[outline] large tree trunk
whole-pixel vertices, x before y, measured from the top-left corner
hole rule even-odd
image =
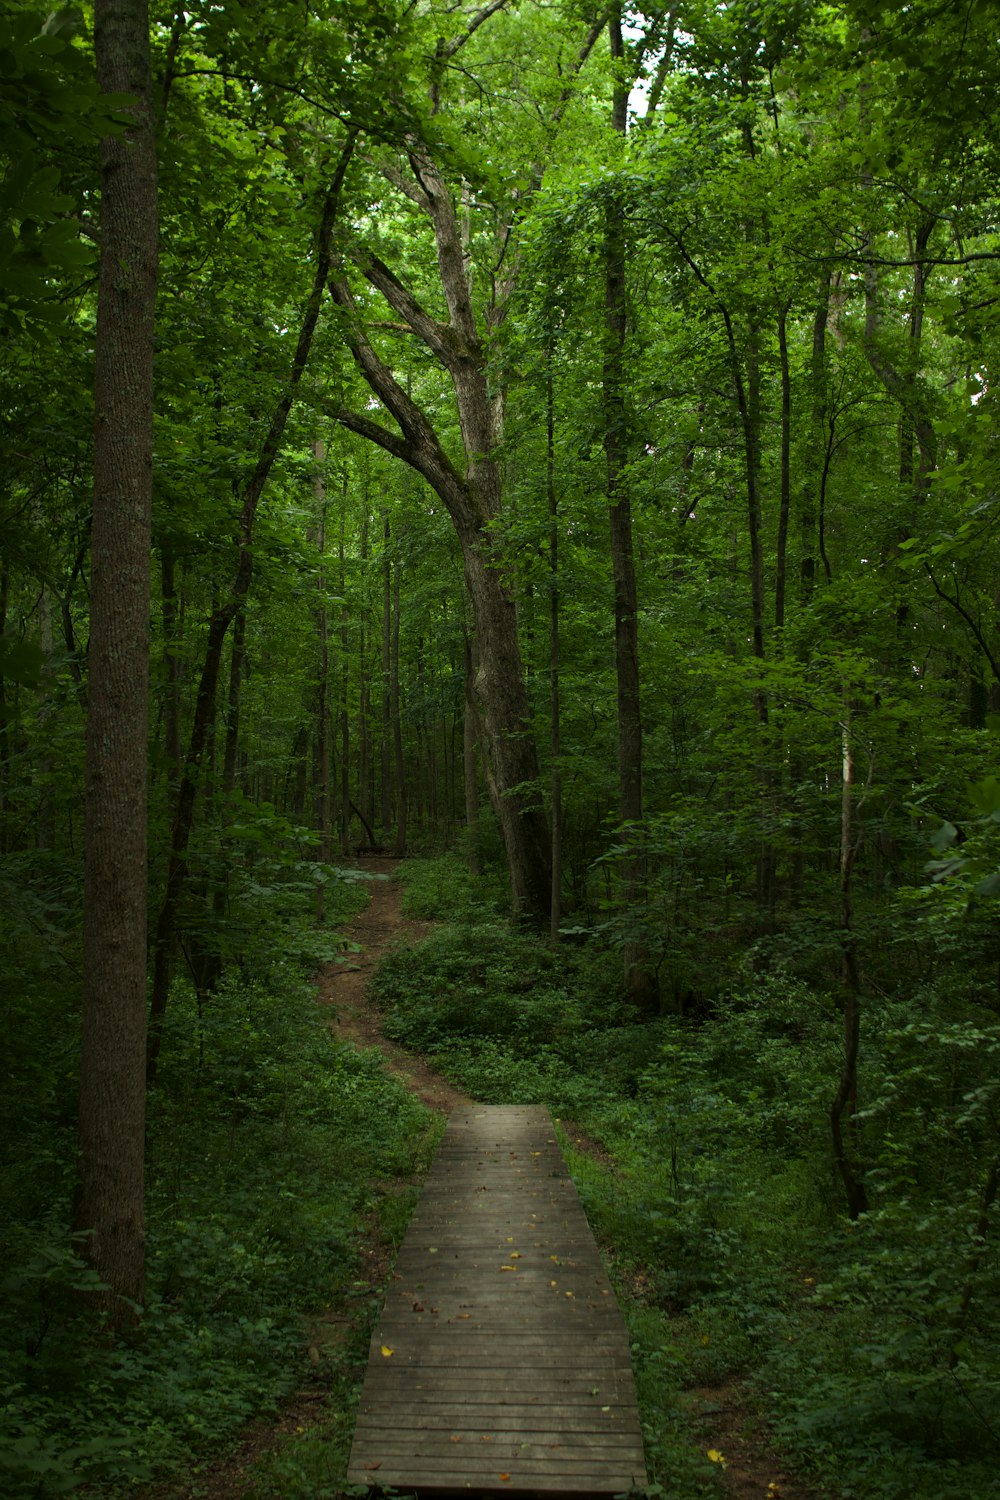
[[[101,252],[95,349],[95,440],[85,817],[84,964],[80,1111],[80,1174],[74,1214],[76,1230],[87,1232],[86,1252],[108,1290],[103,1296],[113,1324],[126,1323],[144,1297],[144,1230],[145,1024],[147,955],[147,767],[153,391],[153,338],[158,236],[155,149],[150,107],[148,14],[144,0],[96,0],[95,41],[98,83],[104,93],[132,96],[131,123],[124,136],[108,136],[102,143]]]
[[[414,145],[409,159],[414,180],[404,188],[429,217],[435,237],[441,286],[448,313],[447,324],[430,315],[387,266],[372,254],[357,252],[356,261],[363,275],[437,358],[451,378],[466,458],[464,473],[455,468],[427,415],[401,386],[370,343],[345,276],[333,279],[330,292],[342,310],[344,333],[362,375],[401,430],[401,437],[364,414],[334,404],[330,412],[339,422],[414,467],[436,491],[451,517],[460,541],[478,648],[477,692],[482,704],[485,749],[496,785],[515,914],[548,924],[550,905],[549,833],[538,789],[538,761],[533,737],[513,600],[505,578],[505,562],[494,523],[501,513],[503,412],[501,397],[491,388],[486,341],[478,331],[459,223],[449,189],[435,161]],[[506,293],[501,293],[487,318],[487,333],[503,319]]]

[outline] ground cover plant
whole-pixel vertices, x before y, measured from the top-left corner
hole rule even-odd
[[[437,910],[449,915],[422,944],[387,956],[373,982],[387,1034],[428,1054],[451,1079],[487,1102],[543,1102],[601,1144],[604,1163],[577,1151],[573,1165],[591,1219],[617,1266],[636,1341],[653,1465],[668,1495],[680,1452],[670,1431],[683,1390],[736,1379],[790,1461],[842,1497],[1000,1494],[990,1455],[1000,1428],[1000,1264],[995,1219],[1000,1031],[992,1014],[944,984],[870,999],[853,1146],[865,1158],[871,1208],[856,1220],[849,1218],[830,1143],[830,1109],[842,1063],[843,1021],[837,987],[818,988],[778,967],[760,974],[747,967],[695,1015],[639,1019],[615,980],[614,956],[595,945],[552,947],[484,913],[464,875],[447,890],[443,863],[402,874],[422,891],[441,883]]]
[[[69,1233],[73,1159],[74,1036],[66,1011],[68,986],[38,985],[28,994],[4,984],[4,1030],[15,1043],[4,1114],[0,1232],[3,1290],[0,1312],[0,1489],[6,1497],[48,1497],[85,1487],[110,1496],[230,1443],[251,1417],[274,1412],[310,1372],[304,1320],[338,1296],[358,1275],[358,1234],[378,1198],[377,1184],[411,1172],[432,1150],[432,1117],[419,1101],[385,1071],[376,1055],[336,1042],[317,1006],[309,972],[317,948],[338,949],[336,934],[316,934],[310,905],[286,890],[269,903],[257,892],[258,942],[205,1002],[187,982],[176,983],[148,1120],[147,1299],[140,1319],[126,1337],[112,1340],[86,1294],[98,1284],[80,1242]],[[346,917],[359,898],[354,886],[326,898],[332,915]],[[333,1359],[319,1373],[328,1384],[343,1379]]]

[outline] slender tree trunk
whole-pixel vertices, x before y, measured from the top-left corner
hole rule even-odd
[[[8,794],[10,747],[10,740],[8,723],[6,679],[0,666],[0,855],[8,852]],[[0,641],[5,636],[9,605],[10,574],[8,562],[5,557],[0,563]]]
[[[626,257],[624,204],[620,196],[612,193],[607,204],[604,229],[605,320],[603,371],[604,432],[614,593],[618,724],[619,820],[625,827],[624,839],[630,851],[622,861],[623,894],[630,921],[642,922],[646,899],[646,875],[643,842],[643,743],[641,717],[637,590],[633,547],[631,505],[627,476],[628,451],[624,356],[626,333]],[[656,983],[645,939],[628,938],[624,946],[624,979],[628,994],[637,1005],[651,1009],[656,999]],[[615,8],[608,21],[610,51],[614,73],[611,129],[624,138],[627,124],[628,84],[623,71],[624,55],[620,10]]]
[[[804,603],[811,598],[816,576],[817,524],[820,478],[827,441],[827,399],[826,332],[830,308],[831,274],[828,268],[824,274],[813,318],[810,366],[810,437],[802,469],[802,498],[800,516],[800,594]]]
[[[165,542],[161,555],[161,606],[166,674],[165,705],[165,746],[168,784],[172,792],[176,792],[181,773],[180,683],[181,677],[178,631],[178,603],[173,552],[169,542]]]
[[[391,533],[389,513],[383,510],[382,602],[382,680],[380,770],[380,817],[383,846],[389,847],[392,831],[392,773],[391,681],[392,627],[392,582]]]
[[[784,628],[785,612],[787,546],[791,497],[790,457],[791,437],[791,384],[787,332],[787,321],[789,306],[786,302],[780,309],[777,322],[781,379],[780,469],[780,507],[776,554],[774,614],[776,631],[780,632]]]
[[[868,1200],[862,1172],[852,1153],[848,1140],[857,1106],[857,1074],[860,1046],[860,984],[853,926],[852,877],[857,844],[854,822],[854,765],[850,700],[845,689],[842,731],[842,799],[840,873],[841,935],[843,983],[844,1054],[840,1081],[830,1112],[834,1157],[844,1185],[849,1215],[853,1221],[868,1210]],[[845,1113],[847,1118],[847,1132],[844,1125]]]
[[[153,338],[158,242],[156,164],[150,97],[148,12],[144,0],[96,0],[94,17],[97,76],[101,92],[132,97],[126,134],[106,137],[101,146],[101,251],[95,348],[95,433],[88,711],[85,802],[84,967],[80,1101],[80,1154],[74,1228],[87,1234],[86,1252],[108,1290],[101,1296],[115,1325],[125,1324],[144,1297],[144,1235],[145,1025],[147,954],[147,767],[153,391]]]
[[[394,560],[393,577],[393,620],[390,683],[396,794],[396,830],[393,851],[395,857],[402,858],[406,850],[408,807],[402,732],[400,686],[400,587],[401,561],[398,554]]]
[[[350,633],[346,601],[340,609],[341,684],[339,713],[341,761],[340,770],[339,811],[341,852],[346,856],[350,850],[350,720],[349,705],[350,683]],[[345,543],[348,477],[344,469],[338,541],[339,589],[341,599],[346,600],[346,574]]]
[[[329,619],[326,598],[326,526],[325,447],[322,438],[316,438],[313,450],[317,469],[314,488],[318,510],[316,542],[319,555],[319,569],[317,579],[320,601],[316,614],[316,625],[319,651],[313,789],[314,820],[319,837],[319,858],[323,864],[329,863],[332,857],[331,813],[332,809],[331,782],[329,664]],[[317,921],[324,921],[324,886],[318,886],[317,905]]]
[[[546,353],[546,484],[549,518],[549,625],[551,808],[551,887],[550,946],[558,947],[562,905],[562,799],[561,776],[559,587],[559,507],[555,479],[555,440],[553,362],[554,339],[549,342]]]
[[[477,770],[477,721],[474,686],[474,670],[472,645],[468,632],[463,630],[464,666],[463,770],[464,774],[465,818],[470,873],[474,876],[481,875],[481,865],[479,841],[479,792]]]

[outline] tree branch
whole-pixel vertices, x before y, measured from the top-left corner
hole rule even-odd
[[[359,251],[351,257],[367,280],[382,296],[446,367],[451,368],[460,352],[454,332],[425,311],[417,300],[386,265],[374,254]]]
[[[450,59],[469,41],[474,33],[487,19],[506,5],[507,0],[490,0],[490,3],[485,6],[472,17],[464,33],[460,34],[447,43],[442,42],[438,51],[439,57]]]

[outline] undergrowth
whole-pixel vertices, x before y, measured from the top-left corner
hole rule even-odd
[[[453,1081],[486,1103],[542,1102],[598,1140],[609,1156],[607,1167],[578,1154],[573,1165],[591,1222],[609,1250],[631,1323],[651,1468],[659,1496],[694,1496],[711,1477],[686,1435],[680,1391],[738,1380],[790,1462],[843,1497],[938,1500],[958,1494],[1000,1496],[991,1456],[1000,1435],[1000,1266],[996,1198],[990,1194],[1000,1100],[1000,1029],[982,1010],[937,992],[867,1000],[854,1150],[864,1162],[872,1210],[853,1225],[847,1218],[829,1144],[829,1110],[840,1069],[842,1023],[837,999],[780,970],[739,976],[711,1007],[694,1016],[638,1021],[621,996],[617,956],[588,944],[555,952],[485,909],[467,875],[449,889],[447,869],[411,874],[429,913],[450,918],[418,947],[393,953],[378,968],[373,987],[389,1036],[428,1055]]]
[[[185,982],[174,985],[158,1082],[149,1099],[147,1210],[147,1301],[135,1333],[121,1340],[108,1338],[82,1295],[94,1279],[68,1229],[73,1168],[74,1026],[54,1026],[54,998],[36,991],[30,1013],[8,998],[6,1020],[18,1027],[18,1050],[47,1081],[30,1111],[16,1108],[17,1091],[30,1087],[29,1074],[14,1075],[1,1171],[0,1255],[4,1269],[0,1312],[0,1492],[6,1497],[54,1497],[84,1486],[103,1496],[154,1478],[233,1438],[248,1418],[274,1412],[290,1390],[318,1373],[307,1360],[306,1317],[341,1294],[355,1276],[358,1229],[379,1194],[378,1182],[412,1171],[433,1152],[433,1117],[384,1067],[376,1053],[357,1051],[334,1040],[305,973],[319,941],[304,914],[294,922],[285,901],[270,958],[264,942],[201,1008]],[[335,1361],[327,1361],[319,1376],[335,1385],[343,1378]]]

